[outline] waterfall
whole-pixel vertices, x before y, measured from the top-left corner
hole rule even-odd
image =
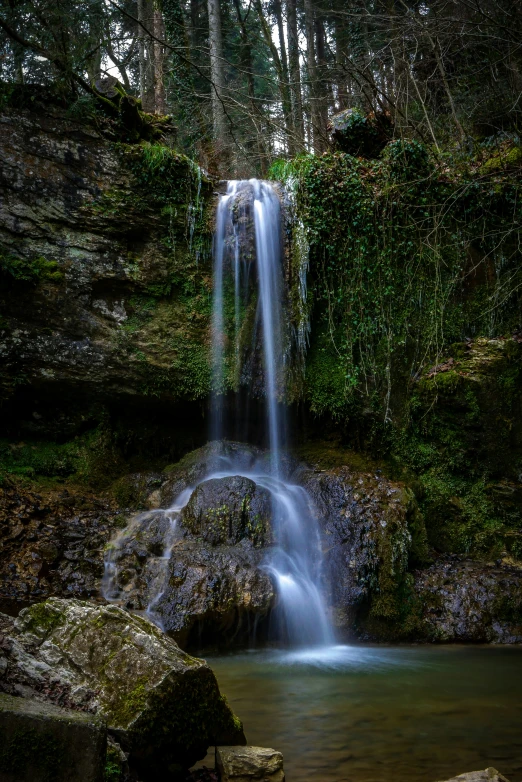
[[[256,447],[246,460],[239,447],[227,448],[223,442],[216,446],[214,455],[190,486],[186,485],[168,508],[152,510],[135,516],[127,527],[113,539],[106,553],[102,592],[107,601],[125,602],[130,593],[139,593],[142,610],[160,627],[164,627],[162,614],[168,589],[171,560],[183,534],[183,514],[195,489],[207,481],[238,476],[249,478],[270,495],[272,543],[262,564],[275,586],[276,600],[273,617],[275,639],[296,647],[322,647],[334,641],[322,594],[322,553],[320,532],[312,502],[304,488],[289,480],[292,461],[286,453],[286,419],[284,403],[285,347],[288,343],[288,325],[284,319],[283,251],[280,200],[274,188],[268,181],[230,181],[217,206],[213,251],[212,364],[211,440],[222,441],[241,430],[241,416],[246,419],[252,400],[262,398],[265,408],[265,440],[269,450],[269,461]],[[225,393],[231,386],[236,392],[233,398],[235,416],[226,414]],[[148,562],[145,571],[137,571],[132,563],[135,559]],[[239,438],[249,440],[247,432]]]
[[[265,565],[277,588],[278,605],[275,612],[278,623],[278,635],[285,638],[291,645],[315,645],[332,643],[333,635],[327,616],[321,590],[321,541],[317,522],[311,501],[303,487],[285,481],[282,468],[282,450],[286,437],[286,420],[281,402],[284,380],[284,333],[281,213],[279,198],[271,183],[255,180],[229,182],[225,196],[221,196],[217,209],[214,249],[213,356],[214,400],[212,406],[211,436],[224,437],[227,433],[223,427],[223,397],[225,385],[225,361],[224,346],[226,339],[224,288],[227,271],[233,276],[234,306],[234,361],[240,361],[238,338],[240,327],[240,314],[246,302],[239,299],[248,294],[240,282],[243,249],[248,256],[248,248],[241,243],[241,231],[234,227],[235,211],[242,193],[251,190],[253,215],[251,222],[255,237],[255,260],[257,295],[256,327],[260,330],[263,360],[263,392],[265,399],[267,440],[270,453],[270,467],[258,465],[247,473],[232,463],[223,471],[208,477],[224,477],[238,475],[248,477],[270,492],[272,500],[272,526],[276,545],[267,557]]]

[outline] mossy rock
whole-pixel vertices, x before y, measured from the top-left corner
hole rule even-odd
[[[67,682],[79,695],[81,707],[93,710],[107,721],[110,732],[130,755],[129,761],[146,781],[156,779],[158,773],[166,768],[178,769],[180,774],[205,754],[209,745],[245,743],[241,724],[220,694],[214,674],[206,663],[185,653],[169,638],[147,619],[131,614],[115,606],[101,606],[76,600],[52,599],[23,610],[16,622],[16,641],[35,650],[38,664],[51,666],[57,682]]]

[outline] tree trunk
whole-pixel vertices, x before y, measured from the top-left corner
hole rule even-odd
[[[323,20],[316,14],[314,22],[316,44],[317,64],[317,91],[318,113],[320,120],[320,133],[324,144],[327,145],[328,108],[333,105],[333,96],[329,79],[328,69],[326,57],[326,37]]]
[[[278,75],[278,83],[287,138],[290,146],[290,141],[293,137],[292,113],[290,93],[288,80],[285,81],[284,71],[282,61],[276,46],[272,38],[271,29],[264,15],[260,0],[254,0],[254,5],[258,15],[265,41],[271,52],[275,68]]]
[[[227,131],[226,120],[226,115],[223,103],[224,88],[225,84],[221,19],[220,0],[208,0],[209,34],[210,66],[212,85],[212,106],[214,139],[219,153],[224,152],[226,147],[226,135]]]
[[[164,115],[167,113],[164,77],[165,49],[161,43],[165,38],[165,30],[163,18],[161,10],[155,5],[153,12],[153,32],[155,39],[152,47],[153,51],[154,79],[154,110],[156,114]]]
[[[337,94],[338,107],[340,111],[349,108],[349,98],[348,81],[346,67],[348,44],[345,19],[337,17],[335,20],[335,39],[336,49],[335,53],[336,63],[336,72]]]
[[[153,30],[154,17],[152,0],[138,0],[138,34],[139,56],[140,88],[140,94],[143,110],[147,112],[155,112],[154,68],[154,55],[152,43],[150,36],[148,32]]]
[[[288,37],[288,51],[289,67],[290,87],[292,103],[293,123],[296,141],[296,146],[299,152],[305,148],[304,132],[304,123],[302,99],[299,54],[296,1],[297,0],[286,0],[287,25]]]
[[[305,19],[307,46],[307,57],[308,87],[310,108],[311,130],[313,148],[316,153],[322,152],[323,148],[323,140],[321,134],[321,116],[317,99],[318,79],[314,39],[314,11],[312,0],[304,0]]]

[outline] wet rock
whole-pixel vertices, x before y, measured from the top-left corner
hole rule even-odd
[[[417,556],[425,556],[426,535],[422,519],[412,493],[404,485],[391,482],[382,476],[366,472],[356,472],[346,467],[329,470],[299,470],[295,477],[307,490],[314,504],[323,535],[324,570],[329,594],[328,602],[333,608],[333,621],[339,628],[352,633],[356,630],[362,635],[379,635],[383,630],[381,623],[390,627],[398,620],[401,611],[402,589],[406,581],[409,563]]]
[[[94,713],[106,719],[110,733],[129,756],[129,763],[145,782],[159,778],[174,779],[197,760],[204,756],[209,745],[220,743],[245,743],[242,727],[220,694],[214,674],[204,661],[189,656],[149,621],[114,606],[99,606],[79,601],[52,598],[22,611],[12,630],[2,637],[2,649],[8,666],[0,679],[0,688],[5,691],[39,700],[49,700]]]
[[[284,782],[285,778],[283,767],[283,757],[281,753],[269,748],[250,746],[240,747],[232,747],[222,746],[216,748],[216,762],[221,782],[249,782],[255,780],[262,782]]]
[[[0,782],[46,782],[51,778],[57,782],[68,782],[73,779],[77,782],[103,782],[105,768],[107,737],[107,729],[103,720],[93,715],[76,711],[67,711],[51,704],[0,694],[0,732],[2,739],[0,746]]]
[[[89,490],[72,493],[54,489],[41,489],[39,493],[6,483],[0,490],[0,594],[1,610],[16,614],[24,603],[40,601],[51,595],[83,598],[97,596],[103,569],[103,551],[109,540],[125,521],[114,500],[98,496]]]
[[[235,544],[244,538],[248,538],[258,545],[266,544],[271,538],[270,527],[271,505],[270,495],[267,490],[260,487],[251,479],[239,476],[224,478],[217,478],[208,480],[196,487],[188,503],[181,513],[181,522],[193,535],[201,535],[205,541],[213,545],[225,543]]]
[[[522,567],[504,566],[459,559],[458,557],[441,557],[438,561],[425,570],[415,572],[415,591],[420,619],[419,634],[430,640],[445,642],[475,642],[522,643]]]
[[[446,781],[447,782],[508,782],[508,780],[494,768],[490,767],[485,770],[465,773]]]
[[[266,553],[245,540],[235,546],[222,546],[209,548],[186,538],[176,547],[169,565],[166,588],[154,609],[160,617],[165,631],[171,634],[184,646],[203,646],[210,644],[230,645],[247,642],[254,637],[256,629],[268,616],[275,600],[275,592],[271,579],[262,567]]]

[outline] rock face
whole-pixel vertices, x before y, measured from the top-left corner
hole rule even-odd
[[[90,714],[74,711],[67,711],[50,704],[0,694],[0,733],[2,737],[0,749],[0,782],[46,782],[51,778],[57,782],[103,782],[105,765],[107,738],[106,725],[101,719]]]
[[[508,782],[508,780],[494,768],[490,767],[485,770],[465,773],[446,781],[447,782]]]
[[[34,409],[43,418],[31,421],[36,434],[47,421],[45,401],[58,394],[70,406],[74,399],[105,400],[140,397],[143,405],[158,397],[172,400],[201,398],[207,394],[210,375],[207,353],[210,233],[205,209],[212,209],[212,183],[192,162],[164,146],[155,160],[156,147],[110,142],[87,118],[77,118],[51,100],[33,112],[23,108],[5,107],[0,118],[0,302],[2,310],[0,329],[0,356],[7,371],[0,391],[30,423]],[[25,391],[19,388],[19,378],[24,377]]]
[[[426,557],[426,543],[424,526],[412,493],[402,485],[393,483],[379,475],[366,472],[356,473],[348,468],[339,468],[331,470],[299,470],[295,476],[308,491],[314,503],[322,530],[325,561],[324,568],[330,584],[330,604],[334,607],[333,621],[339,628],[353,633],[355,625],[359,625],[358,632],[365,634],[368,630],[367,613],[375,631],[376,623],[396,624],[401,622],[403,592],[410,563]]]
[[[4,692],[51,701],[97,714],[106,720],[110,732],[129,754],[129,762],[145,780],[174,778],[205,754],[209,745],[219,743],[245,743],[242,727],[220,694],[214,674],[204,661],[191,657],[147,620],[113,606],[97,606],[75,600],[52,599],[24,610],[11,628],[4,626],[1,687]]]
[[[116,529],[125,523],[125,516],[113,500],[102,498],[87,489],[74,492],[62,489],[21,490],[14,486],[4,485],[0,490],[0,611],[8,612],[30,602],[38,602],[52,595],[82,598],[93,597],[99,593],[99,585],[103,572],[103,550]]]
[[[522,643],[522,568],[505,565],[496,565],[463,560],[455,558],[443,558],[425,570],[415,572],[415,589],[420,617],[420,631],[427,639],[443,642],[469,642]]]
[[[285,776],[283,768],[283,757],[281,753],[272,749],[252,746],[239,747],[229,747],[223,746],[216,749],[216,763],[221,782],[249,782],[255,780],[259,782],[285,782]]]

